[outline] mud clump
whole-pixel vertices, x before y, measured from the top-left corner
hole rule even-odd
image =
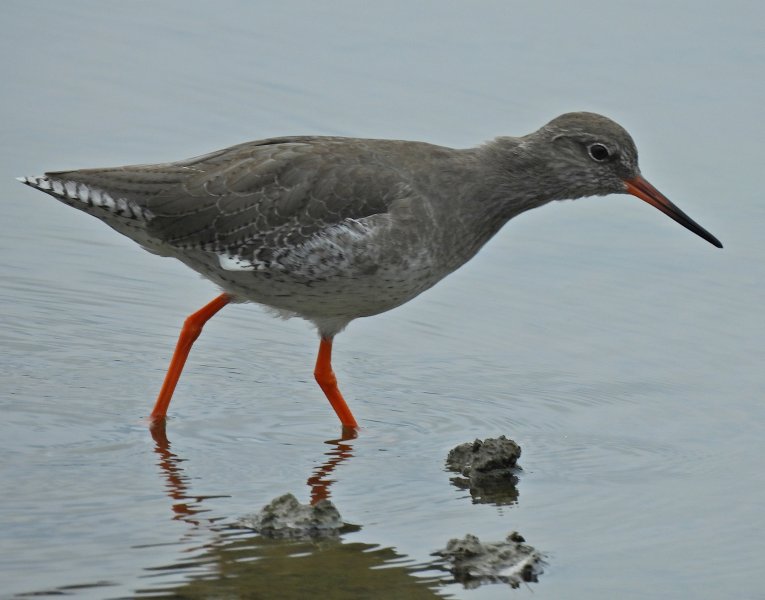
[[[523,582],[538,582],[538,577],[543,571],[543,555],[531,546],[524,543],[525,539],[516,532],[511,532],[504,541],[489,543],[481,543],[478,537],[468,534],[462,539],[453,539],[448,542],[446,548],[434,553],[452,574],[457,582],[461,583],[468,589],[475,588],[485,583],[505,583],[516,589]]]
[[[459,473],[462,477],[455,477],[450,480],[461,489],[469,489],[475,503],[513,504],[518,498],[517,486],[518,480],[517,474],[521,469],[516,465],[522,451],[518,444],[503,435],[497,438],[477,439],[473,442],[459,445],[452,449],[447,456],[446,463],[448,469]]]
[[[317,539],[336,538],[342,533],[353,530],[354,526],[345,524],[339,512],[332,502],[328,500],[321,500],[314,505],[300,503],[294,495],[287,493],[273,500],[256,514],[245,516],[239,519],[238,526],[255,530],[262,536],[277,539]]]

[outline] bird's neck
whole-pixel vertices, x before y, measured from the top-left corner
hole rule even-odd
[[[538,147],[533,135],[518,138],[510,137],[499,137],[478,149],[483,155],[482,161],[487,173],[487,182],[491,188],[486,197],[486,203],[492,207],[507,220],[523,212],[543,205],[554,200],[571,198],[571,185],[558,175],[559,170],[556,165],[550,163],[548,154],[536,151]]]
[[[476,149],[463,151],[459,158],[459,167],[449,171],[449,175],[442,187],[446,192],[439,205],[448,218],[449,227],[444,229],[450,235],[450,242],[455,258],[463,262],[473,255],[511,219],[523,212],[543,205],[551,201],[567,198],[565,183],[556,181],[554,165],[548,165],[535,154],[533,144],[526,138],[507,138],[496,139]]]

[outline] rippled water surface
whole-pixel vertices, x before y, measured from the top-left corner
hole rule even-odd
[[[445,3],[147,3],[5,1],[0,41],[0,156],[0,596],[70,594],[77,597],[427,598],[761,598],[765,447],[763,395],[764,272],[762,168],[765,93],[761,3],[736,2],[714,9],[690,3]],[[606,113],[623,123],[637,140],[644,175],[726,245],[718,251],[635,198],[620,196],[554,204],[516,218],[465,267],[407,306],[353,323],[335,342],[334,362],[341,386],[363,428],[356,439],[342,439],[336,419],[311,376],[318,339],[306,322],[275,320],[256,306],[229,306],[206,326],[176,393],[165,435],[151,436],[145,424],[183,318],[211,299],[218,290],[179,263],[150,255],[102,224],[14,181],[13,177],[51,170],[180,159],[250,139],[304,133],[416,139],[453,146],[473,145],[497,135],[528,133],[559,113],[582,109]],[[468,590],[432,565],[432,553],[466,532],[497,541],[514,529],[548,557],[541,580],[513,591],[500,583]],[[480,504],[452,484],[443,462],[449,449],[459,443],[504,433],[523,447],[516,504]],[[325,544],[270,542],[231,525],[287,491],[304,501],[326,493],[356,530]]]

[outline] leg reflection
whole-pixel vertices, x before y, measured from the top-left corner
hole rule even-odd
[[[229,497],[228,495],[202,496],[188,495],[189,477],[185,474],[181,464],[184,460],[171,451],[171,442],[167,439],[165,419],[152,422],[150,431],[155,444],[154,452],[159,456],[158,464],[166,481],[166,489],[169,497],[173,500],[172,509],[175,519],[183,520],[195,525],[201,524],[193,517],[207,510],[201,507],[201,502],[207,499]],[[358,436],[358,431],[344,427],[340,438],[324,442],[333,447],[324,455],[329,458],[315,469],[307,481],[310,491],[311,504],[315,505],[319,501],[330,497],[330,487],[336,480],[329,477],[341,463],[352,457],[352,444],[348,443]]]
[[[324,455],[330,457],[321,465],[314,470],[314,474],[306,481],[311,490],[311,504],[314,505],[321,500],[330,498],[330,493],[329,488],[335,480],[328,477],[340,463],[352,457],[352,446],[349,442],[357,437],[358,434],[356,430],[344,427],[342,433],[341,438],[333,440],[328,440],[325,443],[334,447]]]
[[[153,422],[150,428],[151,435],[155,443],[154,451],[159,457],[158,464],[166,480],[166,489],[169,497],[173,500],[172,509],[174,516],[174,520],[182,520],[196,526],[201,525],[194,515],[208,511],[200,506],[205,499],[230,497],[228,495],[204,496],[188,496],[188,489],[189,478],[183,471],[181,464],[184,460],[171,451],[171,445],[166,434],[166,421],[162,419]]]

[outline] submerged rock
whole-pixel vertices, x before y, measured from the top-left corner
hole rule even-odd
[[[542,554],[531,546],[524,543],[524,538],[516,532],[511,532],[504,541],[489,543],[481,543],[478,537],[468,534],[462,539],[451,539],[445,549],[433,553],[441,558],[441,562],[445,563],[457,582],[461,583],[468,588],[474,588],[486,583],[502,582],[517,588],[521,582],[536,582],[543,571],[542,567],[544,563]]]
[[[314,505],[300,503],[294,495],[288,493],[274,499],[258,513],[240,518],[238,522],[239,526],[255,530],[262,536],[273,538],[308,539],[331,538],[337,537],[340,533],[354,528],[344,523],[339,512],[330,500],[321,500]]]
[[[521,454],[521,449],[518,444],[502,435],[498,438],[489,438],[459,445],[449,452],[446,462],[448,468],[459,473],[463,476],[450,479],[460,489],[469,489],[475,503],[511,504],[517,500],[518,494],[516,487],[518,480],[516,473],[521,469],[516,464]]]

